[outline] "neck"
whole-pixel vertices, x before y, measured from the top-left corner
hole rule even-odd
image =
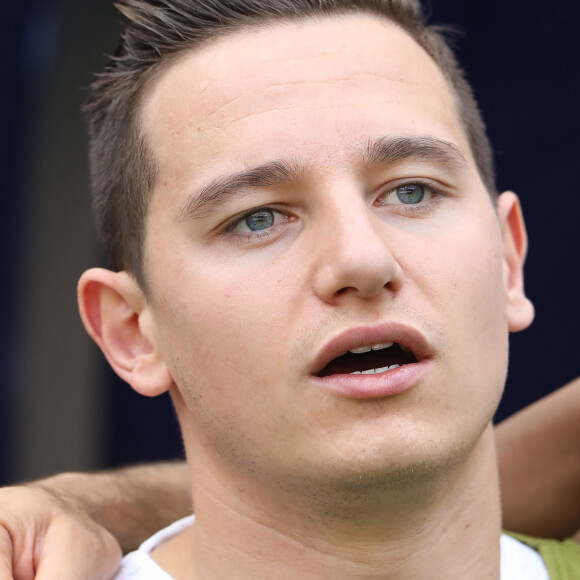
[[[181,572],[174,568],[169,571],[177,578],[242,579],[259,577],[314,580],[323,578],[360,579],[375,578],[427,580],[455,578],[470,579],[499,579],[499,554],[500,512],[495,451],[491,425],[467,457],[442,476],[418,485],[385,490],[378,496],[376,490],[354,495],[344,510],[338,512],[329,501],[329,510],[313,509],[313,502],[262,490],[257,494],[237,482],[235,493],[224,482],[223,478],[202,477],[203,485],[197,484],[201,474],[197,463],[194,493],[197,519],[195,525],[181,541],[181,558],[172,560],[183,564]],[[179,575],[187,568],[187,575]]]

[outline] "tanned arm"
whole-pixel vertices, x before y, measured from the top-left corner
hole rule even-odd
[[[121,553],[134,549],[147,537],[172,521],[192,512],[187,464],[181,462],[137,466],[114,471],[88,474],[76,473],[63,474],[28,484],[0,489],[0,580],[51,580],[55,578],[62,580],[103,580],[111,577],[117,568]]]
[[[576,539],[580,540],[580,441],[580,377],[560,389],[502,422],[496,427],[504,519],[504,527],[509,530],[542,537],[564,538],[576,535]]]
[[[166,462],[129,467],[119,470],[88,474],[80,473],[62,474],[37,483],[45,489],[63,498],[69,497],[73,503],[77,502],[87,515],[97,523],[107,529],[118,541],[124,553],[136,549],[140,543],[152,534],[175,520],[192,513],[191,492],[188,469],[185,462]]]

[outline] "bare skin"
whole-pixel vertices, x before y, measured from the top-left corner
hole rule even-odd
[[[580,540],[580,416],[580,378],[519,412],[498,425],[496,431],[501,484],[504,525],[507,529],[542,537],[566,538],[575,535]]]
[[[0,494],[0,580],[26,580],[30,579],[49,580],[57,577],[62,580],[89,579],[99,580],[109,578],[116,569],[122,552],[130,551],[155,530],[191,511],[188,475],[185,463],[178,462],[139,466],[115,471],[89,474],[76,473],[62,474],[26,485],[3,488]],[[171,498],[171,501],[158,502],[160,496]]]

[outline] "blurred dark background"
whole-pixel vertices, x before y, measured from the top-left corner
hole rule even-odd
[[[156,400],[141,398],[114,377],[82,329],[76,310],[75,289],[79,273],[101,260],[90,217],[87,182],[86,141],[80,108],[92,75],[104,65],[103,53],[114,51],[117,32],[111,0],[0,0],[0,239],[2,275],[0,293],[0,484],[64,470],[91,469],[145,460],[180,456],[182,452],[175,420],[167,396]],[[512,337],[512,353],[507,388],[497,419],[503,418],[575,377],[579,370],[578,306],[580,269],[580,194],[575,173],[580,161],[580,43],[579,38],[580,4],[575,0],[540,1],[490,0],[484,3],[461,0],[431,0],[431,21],[451,23],[464,32],[456,35],[456,45],[478,97],[496,152],[499,188],[516,190],[522,199],[530,240],[526,288],[538,311],[532,328]]]

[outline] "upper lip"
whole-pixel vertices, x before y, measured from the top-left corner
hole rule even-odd
[[[402,323],[390,322],[376,325],[353,327],[342,332],[328,341],[319,351],[313,362],[311,375],[317,375],[334,359],[355,348],[391,342],[397,343],[410,349],[418,361],[434,355],[433,349],[426,337],[419,330]]]

